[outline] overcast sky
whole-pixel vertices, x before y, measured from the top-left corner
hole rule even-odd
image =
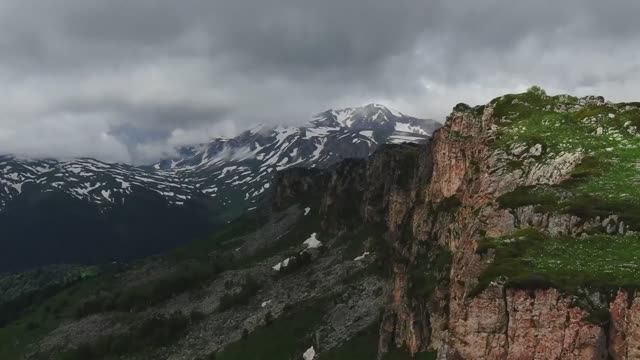
[[[91,156],[106,160],[141,163],[151,161],[181,144],[201,142],[215,136],[230,136],[257,123],[304,124],[318,111],[379,101],[408,114],[442,121],[456,103],[480,104],[504,93],[523,90],[536,83],[553,93],[598,94],[617,101],[640,100],[640,0],[436,0],[10,0],[0,0],[0,153],[58,157]]]

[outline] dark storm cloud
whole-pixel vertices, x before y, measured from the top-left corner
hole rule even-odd
[[[617,100],[632,99],[639,87],[640,32],[635,24],[640,5],[637,1],[608,1],[583,0],[551,1],[461,0],[455,1],[389,0],[235,0],[231,1],[191,0],[55,0],[0,0],[0,151],[36,156],[95,156],[111,160],[145,162],[171,151],[174,146],[222,135],[231,135],[256,123],[304,123],[314,113],[329,107],[351,106],[373,101],[387,103],[404,112],[441,120],[456,102],[483,103],[495,96],[539,84],[553,92],[596,93]]]

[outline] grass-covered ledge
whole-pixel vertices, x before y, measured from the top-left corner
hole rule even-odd
[[[479,252],[493,251],[494,260],[480,277],[476,293],[485,288],[488,284],[497,279],[503,279],[508,287],[517,288],[538,288],[553,287],[569,293],[577,293],[581,289],[608,292],[623,288],[635,289],[640,287],[640,235],[608,235],[600,234],[577,238],[566,236],[551,236],[533,229],[520,229],[508,236],[483,240]]]

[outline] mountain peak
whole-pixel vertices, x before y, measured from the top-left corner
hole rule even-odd
[[[353,128],[357,130],[369,129],[374,126],[396,121],[407,116],[380,104],[371,103],[360,107],[336,109],[330,109],[316,115],[311,123],[317,126],[338,127],[342,127]]]
[[[405,115],[391,108],[381,104],[375,103],[371,103],[356,109],[365,113],[370,114],[376,114],[377,112],[381,112],[392,116],[398,118],[405,116]]]

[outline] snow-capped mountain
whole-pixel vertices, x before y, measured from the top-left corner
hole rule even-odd
[[[214,199],[219,207],[238,206],[245,210],[256,205],[268,191],[272,179],[277,171],[293,166],[312,167],[326,167],[346,158],[366,158],[382,143],[417,142],[425,141],[439,125],[437,122],[410,117],[377,104],[371,104],[363,107],[324,111],[316,116],[307,127],[258,127],[229,139],[214,139],[208,143],[179,148],[177,158],[163,160],[151,166],[137,166],[107,163],[92,159],[74,159],[69,161],[21,159],[10,156],[0,157],[0,212],[7,203],[21,194],[25,188],[34,187],[44,192],[63,192],[75,198],[92,202],[105,208],[126,201],[127,196],[138,189],[149,190],[161,195],[172,204],[181,205],[190,199]]]
[[[128,195],[137,188],[143,188],[153,191],[171,199],[178,204],[191,197],[196,188],[186,179],[179,178],[173,172],[157,171],[149,171],[143,168],[122,164],[114,164],[86,158],[63,161],[50,159],[40,160],[15,158],[11,156],[2,156],[0,160],[0,209],[4,207],[6,202],[20,194],[28,187],[35,187],[44,192],[60,191],[68,194],[75,198],[85,200],[101,205],[107,205],[123,202]]]
[[[315,118],[312,123],[318,126],[339,127],[348,128],[357,131],[375,130],[390,137],[381,139],[394,143],[421,141],[432,134],[438,126],[435,122],[411,117],[390,109],[378,104],[371,104],[366,106],[357,108],[347,108],[339,110],[329,110],[319,114]]]

